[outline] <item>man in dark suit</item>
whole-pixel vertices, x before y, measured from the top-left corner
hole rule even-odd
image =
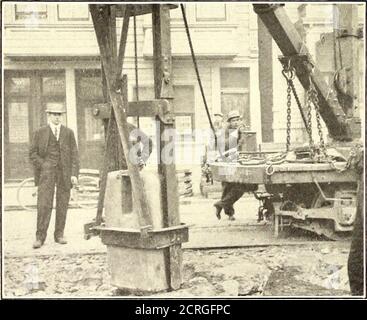
[[[70,197],[70,191],[73,184],[77,184],[78,180],[79,163],[78,150],[73,131],[65,126],[61,125],[61,115],[66,112],[63,107],[55,104],[49,106],[46,110],[49,122],[49,125],[40,128],[34,133],[30,148],[29,155],[31,161],[34,167],[35,177],[35,183],[38,188],[37,211],[37,225],[36,240],[32,247],[36,249],[42,246],[46,238],[52,210],[55,190],[56,185],[56,216],[54,238],[55,242],[62,244],[68,243],[64,237],[64,232],[67,210]]]
[[[235,202],[239,200],[245,192],[251,192],[256,190],[257,186],[238,183],[227,182],[223,181],[222,184],[222,195],[220,200],[214,204],[216,210],[215,214],[218,219],[221,219],[221,212],[223,208],[226,215],[227,215],[229,220],[235,220],[234,213],[235,215],[235,211],[233,206]],[[237,110],[233,110],[228,113],[227,120],[228,124],[224,131],[224,136],[219,139],[221,143],[217,147],[225,151],[223,152],[234,151],[231,153],[229,153],[227,158],[233,160],[233,156],[230,154],[236,154],[239,138],[239,128],[241,124],[241,120],[239,112]]]

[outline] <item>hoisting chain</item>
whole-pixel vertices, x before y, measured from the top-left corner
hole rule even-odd
[[[344,168],[337,168],[335,165],[335,161],[328,155],[322,129],[321,118],[318,94],[311,77],[309,77],[309,87],[306,93],[306,108],[307,114],[303,114],[302,106],[300,102],[296,91],[293,82],[296,73],[294,67],[291,67],[291,61],[288,59],[288,65],[284,64],[283,65],[282,75],[286,78],[287,84],[287,117],[286,140],[286,151],[272,156],[265,157],[250,155],[246,155],[245,153],[239,154],[238,162],[243,165],[255,165],[266,164],[266,168],[265,171],[267,175],[271,175],[274,173],[274,169],[273,165],[277,165],[286,162],[294,162],[301,163],[303,160],[294,160],[287,157],[291,143],[291,122],[292,118],[291,111],[291,93],[293,92],[304,123],[308,134],[309,139],[310,157],[315,161],[329,163],[332,168],[339,172],[342,172],[350,168],[355,156],[352,151]],[[312,133],[312,104],[314,105],[316,118],[317,128],[320,142],[319,143],[319,148],[316,148]]]
[[[291,88],[290,81],[288,81],[287,92],[287,120],[286,139],[286,151],[288,151],[290,150],[291,140]]]
[[[350,159],[353,159],[353,155],[351,154],[344,168],[337,168],[335,165],[336,160],[334,160],[328,155],[326,145],[323,137],[323,133],[322,129],[320,111],[319,102],[317,90],[316,90],[311,78],[310,76],[310,86],[309,90],[310,92],[310,96],[315,108],[316,120],[319,138],[320,141],[319,146],[319,156],[317,160],[320,162],[327,161],[332,168],[339,172],[343,172],[349,168]],[[324,159],[321,159],[323,155]]]
[[[295,70],[292,66],[292,69],[290,65],[290,60],[288,60],[288,66],[284,65],[282,72],[283,76],[286,78],[287,84],[287,115],[286,120],[287,118],[286,129],[286,149],[287,153],[290,149],[291,141],[291,119],[292,121],[291,112],[291,102],[292,82],[295,77]]]
[[[310,97],[314,105],[315,110],[317,127],[318,131],[319,139],[320,141],[319,148],[321,152],[327,160],[329,158],[327,152],[325,142],[323,136],[320,113],[319,103],[318,94],[316,90],[312,81],[311,76],[310,78],[310,87],[309,89],[310,93]]]
[[[309,138],[309,144],[311,156],[311,158],[314,158],[315,152],[315,148],[313,139],[312,134],[312,107],[313,93],[311,87],[311,85],[308,91],[307,89],[306,95],[306,99],[307,117],[307,121],[306,130],[308,134]]]

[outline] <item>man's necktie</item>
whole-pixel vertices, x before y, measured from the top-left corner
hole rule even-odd
[[[57,127],[55,127],[55,135],[57,142],[58,140],[58,134]]]

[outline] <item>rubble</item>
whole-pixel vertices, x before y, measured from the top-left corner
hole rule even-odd
[[[349,251],[344,250],[349,244],[327,243],[321,245],[278,247],[202,250],[185,250],[183,256],[183,282],[179,290],[166,292],[152,293],[146,296],[158,297],[220,297],[263,296],[276,294],[285,295],[295,295],[302,294],[307,296],[328,295],[349,295],[349,287],[347,269],[347,260]],[[117,291],[110,283],[109,271],[106,255],[102,254],[76,254],[59,256],[55,255],[51,256],[21,257],[4,257],[4,296],[13,297],[81,297],[136,296],[137,293]],[[27,290],[25,283],[27,267],[37,271],[38,277],[34,283],[39,285],[39,290]],[[143,292],[140,296],[145,296]]]

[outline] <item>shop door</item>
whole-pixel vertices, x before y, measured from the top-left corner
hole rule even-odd
[[[247,128],[251,129],[250,101],[249,90],[249,68],[221,68],[220,72],[221,94],[221,110],[225,117],[227,116],[230,111],[235,110],[239,111],[242,118],[242,121]]]
[[[77,106],[78,128],[78,142],[80,158],[80,164],[81,168],[96,169],[100,170],[103,162],[104,146],[104,128],[102,120],[93,118],[93,106],[98,103],[103,103],[102,84],[100,70],[76,70],[76,84]]]
[[[6,181],[14,180],[18,180],[33,176],[33,168],[29,160],[29,148],[33,132],[41,126],[46,125],[47,119],[45,109],[51,103],[65,104],[65,78],[63,72],[45,71],[5,71],[4,78],[4,159],[4,177]],[[66,124],[66,117],[61,121]]]

